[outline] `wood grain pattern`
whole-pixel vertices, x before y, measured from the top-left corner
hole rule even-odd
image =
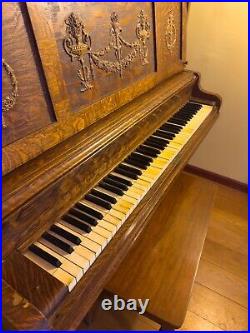
[[[6,281],[2,280],[2,298],[3,320],[4,330],[50,330],[46,317],[32,304],[9,285]]]
[[[220,101],[211,94],[199,91],[198,78],[192,71],[183,71],[183,64],[180,57],[182,39],[179,35],[176,51],[171,59],[161,53],[165,44],[165,24],[170,7],[175,9],[178,34],[184,34],[183,20],[186,12],[179,13],[182,7],[177,4],[144,3],[145,10],[152,13],[151,22],[156,34],[154,42],[150,44],[155,52],[150,61],[149,68],[156,61],[156,71],[140,73],[131,67],[133,78],[140,78],[132,84],[130,73],[122,86],[116,85],[115,80],[110,86],[100,89],[102,99],[94,100],[89,95],[89,105],[79,104],[76,111],[71,104],[75,97],[67,84],[71,71],[65,75],[65,66],[60,45],[56,42],[61,40],[63,35],[57,36],[58,32],[64,30],[63,15],[65,7],[73,9],[78,5],[71,3],[60,4],[61,11],[57,11],[59,4],[39,3],[30,2],[22,5],[25,10],[27,21],[27,27],[34,35],[46,81],[57,121],[8,145],[3,148],[3,236],[3,276],[12,289],[23,297],[48,320],[48,326],[54,329],[75,329],[92,306],[108,280],[142,233],[154,211],[174,179],[217,118]],[[147,194],[142,201],[93,265],[70,293],[66,293],[66,287],[20,254],[70,207],[132,151],[189,100],[194,86],[195,98],[205,97],[213,107],[213,111],[177,157],[173,161],[168,169]],[[128,9],[137,8],[137,4],[110,3],[109,8],[124,8],[120,13],[123,26],[129,25],[128,32],[132,33],[132,16],[128,17]],[[104,4],[96,3],[92,12],[98,20]],[[15,310],[10,301],[9,314],[14,317]],[[55,27],[56,17],[62,17],[59,26]],[[99,29],[98,24],[94,27],[92,21],[88,19],[94,29]],[[104,33],[98,30],[100,35],[95,38],[100,39]],[[83,8],[89,8],[87,4],[82,4]],[[81,8],[82,16],[86,14]],[[160,22],[164,22],[161,28]]]
[[[3,174],[7,173],[19,166],[32,159],[48,149],[99,120],[142,94],[148,91],[158,84],[172,75],[183,71],[183,65],[178,61],[171,62],[169,59],[161,60],[161,51],[164,47],[165,39],[165,31],[158,29],[160,35],[155,37],[156,51],[157,72],[147,75],[142,79],[131,84],[125,88],[111,94],[92,104],[87,107],[81,106],[77,112],[71,112],[70,102],[71,96],[68,94],[62,71],[62,66],[59,55],[51,21],[48,17],[48,5],[44,3],[31,3],[27,3],[29,15],[39,51],[50,94],[57,120],[57,123],[48,126],[19,140],[3,149],[3,162],[2,166]],[[167,10],[163,11],[163,4],[155,3],[153,12],[155,16],[153,21],[158,22],[162,19],[166,21],[166,17],[162,17],[163,12],[167,14]],[[177,21],[177,26],[181,25],[180,18]]]
[[[33,36],[33,33],[29,23],[29,19],[25,5],[21,3],[9,3],[5,2],[3,5],[3,12],[2,33],[3,39],[2,44],[3,52],[2,56],[5,60],[13,69],[17,80],[18,94],[14,108],[3,114],[7,125],[3,130],[2,143],[5,146],[13,142],[39,130],[46,127],[55,121],[55,117],[50,100],[38,53]],[[4,97],[10,94],[10,80],[3,69],[3,84],[2,88]]]
[[[125,225],[121,228],[119,232],[99,258],[97,260],[94,266],[90,268],[86,275],[78,284],[76,288],[68,295],[52,315],[50,319],[50,325],[58,329],[67,327],[72,329],[78,326],[83,317],[88,311],[102,289],[104,284],[117,267],[136,240],[142,232],[152,211],[156,206],[161,195],[163,195],[171,182],[185,164],[193,151],[198,145],[217,117],[217,112],[215,108],[214,110],[196,133],[189,143],[183,150],[181,154],[173,163],[165,175],[156,183],[154,188],[148,194],[143,201],[141,206],[136,209],[131,216],[131,219],[127,221]],[[36,293],[31,296],[40,298]],[[16,276],[13,272],[9,276]],[[150,205],[147,204],[150,198]],[[114,253],[116,254],[114,258]]]
[[[68,291],[67,287],[65,286],[58,280],[18,252],[14,251],[3,263],[2,270],[2,277],[11,287],[38,309],[47,317],[64,297]]]
[[[200,262],[198,272],[196,278],[196,282],[228,298],[242,306],[247,308],[248,304],[248,297],[247,288],[248,284],[247,281],[241,278],[237,277],[237,275],[231,273],[221,268],[214,264],[202,259]]]
[[[149,115],[133,126],[126,131],[120,133],[116,138],[117,145],[105,138],[105,147],[100,147],[96,152],[97,147],[90,142],[87,132],[85,138],[87,147],[82,145],[79,147],[82,153],[74,149],[75,156],[64,155],[66,150],[60,150],[60,156],[66,157],[65,164],[61,164],[63,175],[57,179],[55,177],[55,167],[52,163],[51,174],[53,183],[45,183],[46,188],[33,198],[32,194],[37,193],[38,187],[34,182],[31,188],[29,184],[29,178],[27,186],[22,186],[20,194],[14,192],[8,203],[4,202],[3,204],[8,210],[13,208],[18,204],[20,205],[17,200],[19,195],[23,205],[5,218],[3,227],[5,237],[3,238],[4,248],[4,256],[11,251],[14,247],[31,241],[31,237],[35,239],[51,224],[77,201],[95,184],[101,179],[143,141],[145,137],[149,135],[164,122],[165,122],[176,109],[177,105],[183,105],[188,99],[188,97],[191,92],[187,86],[187,90],[183,90],[178,99],[174,97],[169,102],[155,110],[150,108]],[[22,194],[24,189],[25,192],[29,185],[29,195],[31,195],[31,200],[24,205]],[[42,170],[46,180],[48,176],[48,170]],[[38,185],[42,180],[42,175],[38,173]],[[117,126],[115,120],[111,118],[113,126]],[[48,161],[43,161],[43,165],[50,165]],[[56,207],[54,205],[54,200],[58,201]],[[145,110],[141,109],[143,117]],[[25,177],[19,179],[24,182]],[[10,189],[9,185],[3,188]],[[74,162],[74,156],[78,159]],[[113,156],[108,160],[107,156]],[[93,175],[93,169],[97,171]],[[30,192],[33,186],[34,192]],[[12,176],[9,180],[13,182]],[[108,132],[108,136],[113,132]],[[57,158],[53,154],[52,158]],[[87,149],[93,149],[89,152]],[[137,110],[133,107],[134,112]],[[22,177],[20,173],[18,177]]]
[[[180,329],[178,330],[181,331],[223,331],[219,327],[190,311],[187,311],[187,314],[184,323]]]
[[[140,204],[133,212],[129,218],[106,248],[106,249],[98,258],[94,266],[91,267],[77,286],[57,309],[57,310],[50,319],[50,324],[57,329],[65,328],[72,329],[80,324],[81,319],[85,315],[100,293],[103,287],[125,257],[125,256],[135,243],[148,223],[153,212],[157,207],[162,197],[171,183],[186,163],[193,151],[199,144],[206,134],[209,129],[217,118],[217,113],[215,110],[206,120],[196,133],[195,135],[183,150],[180,156],[174,162],[167,171],[155,184],[143,199]],[[71,318],[74,313],[74,319],[69,322],[69,318]],[[81,301],[84,297],[84,303]],[[60,317],[60,322],[57,321]]]
[[[248,329],[247,318],[247,310],[241,306],[228,299],[201,285],[195,284],[193,289],[192,296],[190,302],[189,310],[193,312],[203,318],[208,320],[212,322],[222,330],[230,331],[239,330],[244,331]]]

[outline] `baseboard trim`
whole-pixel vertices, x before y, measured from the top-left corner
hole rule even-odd
[[[185,166],[184,171],[186,171],[208,179],[227,186],[241,191],[244,192],[248,193],[248,184],[243,183],[235,180],[215,173],[198,167],[191,165],[190,166],[189,164]]]

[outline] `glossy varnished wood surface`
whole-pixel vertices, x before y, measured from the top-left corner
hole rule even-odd
[[[49,92],[56,118],[56,122],[24,137],[3,149],[3,162],[2,166],[3,174],[7,174],[14,169],[37,156],[50,148],[55,146],[59,143],[121,107],[137,97],[148,91],[161,82],[173,75],[183,71],[183,63],[179,58],[179,53],[174,53],[171,57],[167,55],[165,61],[161,58],[162,54],[162,50],[166,50],[165,32],[168,12],[169,11],[163,8],[163,4],[158,3],[152,4],[152,15],[154,15],[152,21],[157,22],[158,28],[162,19],[162,28],[153,29],[155,48],[154,54],[157,71],[148,74],[141,79],[119,90],[114,86],[115,90],[110,94],[86,107],[82,105],[79,107],[77,112],[72,112],[70,103],[71,97],[67,90],[62,70],[62,65],[58,50],[51,19],[52,13],[47,3],[26,3],[28,10],[30,22],[27,23],[35,38],[42,64],[42,71],[44,71]],[[179,27],[185,21],[186,11],[182,11],[183,20],[178,13],[176,20],[176,26]],[[183,39],[179,37],[175,45],[178,50]],[[182,35],[185,31],[186,27],[182,25]],[[173,2],[172,7],[177,6]],[[168,10],[170,5],[166,4]]]
[[[9,258],[3,261],[2,274],[3,279],[18,293],[32,304],[43,313],[44,316],[48,316],[54,308],[62,299],[68,291],[67,287],[62,283],[30,260],[15,250]]]
[[[16,102],[13,108],[3,114],[7,127],[3,128],[2,139],[2,144],[5,146],[41,129],[46,127],[55,121],[55,117],[49,97],[45,79],[40,60],[33,33],[29,23],[29,19],[27,10],[25,4],[16,2],[9,3],[5,2],[2,8],[2,37],[3,35],[2,46],[3,52],[2,57],[13,70],[17,81],[17,93]],[[10,78],[3,69],[2,83],[3,98],[10,94],[11,88],[11,83]]]
[[[81,317],[85,315],[90,307],[98,296],[108,279],[115,270],[138,239],[149,221],[152,213],[159,203],[160,199],[176,176],[186,163],[193,151],[199,144],[209,129],[217,118],[217,111],[214,110],[196,133],[189,143],[183,150],[181,154],[173,163],[164,175],[157,181],[153,187],[147,194],[141,202],[139,207],[136,208],[105,250],[98,258],[94,266],[90,268],[86,275],[78,284],[78,285],[57,309],[49,321],[51,325],[57,329],[73,329],[79,325]],[[74,314],[74,318],[69,323],[69,319]],[[84,297],[84,303],[81,301]]]
[[[150,223],[143,233],[143,237],[139,240],[136,247],[129,253],[124,262],[107,285],[107,289],[112,293],[117,294],[126,299],[133,298],[150,299],[147,309],[147,314],[153,318],[158,322],[164,324],[169,324],[176,328],[180,327],[184,320],[193,283],[197,269],[205,238],[209,219],[209,214],[214,194],[211,188],[213,185],[205,181],[197,184],[187,177],[183,176],[179,185],[180,189],[176,191],[178,197],[171,191],[165,195],[155,213],[152,215]],[[171,204],[172,210],[170,215],[168,211]]]
[[[80,161],[89,158],[94,155],[97,149],[100,150],[108,142],[119,140],[119,136],[148,116],[165,103],[164,109],[168,107],[166,103],[173,97],[176,109],[189,98],[194,81],[194,77],[193,72],[187,71],[173,77],[144,95],[116,111],[115,113],[96,123],[92,126],[59,145],[52,150],[47,151],[38,158],[26,164],[3,178],[3,217],[7,216],[31,197],[34,192],[31,187],[35,182],[35,193],[39,192],[51,182],[66,173],[69,168],[80,163]],[[70,161],[70,166],[67,167],[66,161]],[[27,186],[29,186],[29,191],[25,191]],[[142,128],[139,132],[144,132]],[[53,168],[53,173],[49,171]],[[15,195],[15,199],[10,199]]]
[[[113,131],[106,132],[107,137],[103,141],[103,136],[100,138],[105,147],[99,146],[99,150],[89,139],[87,132],[84,137],[85,145],[78,146],[78,151],[75,146],[73,151],[74,155],[66,154],[64,149],[59,151],[59,162],[62,157],[64,163],[60,166],[58,171],[53,162],[51,166],[48,160],[41,160],[41,166],[48,165],[51,170],[51,174],[47,169],[42,169],[42,174],[36,174],[37,183],[33,182],[30,186],[30,179],[27,179],[27,186],[23,186],[24,179],[21,173],[17,174],[18,181],[21,181],[21,192],[14,192],[8,201],[2,204],[8,210],[13,209],[17,204],[20,205],[19,199],[22,205],[11,214],[6,217],[3,224],[4,232],[3,242],[4,256],[14,248],[39,237],[42,232],[87,192],[92,187],[142,142],[146,136],[148,136],[175,112],[177,105],[184,105],[188,99],[191,92],[191,85],[187,90],[183,89],[179,92],[178,99],[174,96],[164,105],[156,109],[148,108],[149,112],[148,116],[144,118],[146,111],[142,108],[137,109],[132,105],[131,112],[133,109],[135,115],[139,115],[139,121],[126,131],[121,132],[117,138],[109,138]],[[42,185],[47,186],[38,193],[39,185],[43,180],[46,180]],[[116,127],[116,121],[111,117],[111,125]],[[59,170],[62,174],[60,178],[55,176]],[[102,129],[104,127],[99,127],[100,134],[103,134]],[[30,200],[25,202],[28,196],[32,196]],[[49,175],[50,179],[51,183],[46,182]],[[27,188],[29,188],[29,192],[23,195]],[[97,136],[92,139],[97,143]],[[155,103],[157,101],[156,96],[153,95]],[[12,182],[13,178],[9,176],[9,181]],[[160,90],[163,97],[165,92]],[[116,144],[109,140],[116,140]],[[51,158],[54,160],[55,156],[52,154]],[[122,115],[126,109],[121,110]],[[56,207],[54,204],[55,199],[57,203]],[[4,187],[8,190],[10,186]],[[69,148],[72,149],[72,143]],[[38,194],[32,197],[36,192]],[[126,126],[130,125],[129,121]]]
[[[32,293],[32,283],[25,284],[27,298],[32,297],[32,303],[40,307],[41,304],[52,311],[49,320],[50,326],[59,329],[73,329],[78,326],[82,318],[88,311],[91,306],[95,301],[111,274],[115,271],[129,250],[143,231],[147,223],[150,215],[159,202],[160,197],[164,194],[169,185],[186,163],[193,151],[201,141],[208,131],[217,117],[217,109],[214,110],[191,139],[182,151],[180,155],[176,158],[166,172],[157,182],[140,204],[135,210],[105,250],[98,258],[94,265],[89,269],[87,273],[79,282],[72,292],[65,297],[61,303],[55,308],[55,301],[62,296],[52,293]],[[7,282],[17,289],[23,284],[21,281],[16,280],[17,276],[15,269],[15,261],[10,265],[5,265],[9,273],[6,277]],[[26,246],[32,242],[33,236],[29,235]],[[35,265],[33,265],[34,273],[34,277],[37,274]],[[47,223],[51,224],[55,221],[50,219]],[[39,228],[44,228],[47,226],[43,223]],[[48,295],[52,297],[48,304]],[[5,248],[8,245],[6,237]],[[6,232],[5,236],[9,236]]]

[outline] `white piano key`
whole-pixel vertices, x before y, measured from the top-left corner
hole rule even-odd
[[[62,265],[59,267],[68,273],[75,277],[76,281],[79,281],[83,275],[84,271],[81,267],[77,265],[73,262],[69,260],[62,255],[61,255],[55,251],[57,250],[51,249],[49,245],[46,244],[50,242],[48,242],[41,238],[38,242],[34,243],[34,244],[48,253],[52,255],[58,259],[62,262]]]

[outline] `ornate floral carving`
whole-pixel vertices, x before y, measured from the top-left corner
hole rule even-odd
[[[172,55],[174,49],[177,37],[177,32],[175,22],[174,11],[172,10],[170,10],[168,14],[167,21],[167,26],[165,36],[166,44],[169,51]]]
[[[3,59],[2,60],[2,66],[9,78],[11,87],[11,91],[9,95],[8,95],[2,99],[2,126],[3,128],[7,128],[8,127],[5,119],[4,114],[12,109],[13,109],[14,106],[16,102],[16,99],[18,95],[18,91],[17,80],[14,71],[8,63]]]
[[[107,46],[100,50],[94,52],[91,48],[91,36],[86,32],[84,23],[82,21],[77,15],[73,13],[65,20],[67,37],[64,40],[64,48],[66,52],[71,58],[72,61],[77,60],[80,64],[80,68],[78,71],[78,76],[80,79],[82,87],[81,91],[85,91],[93,87],[94,73],[94,65],[101,70],[108,72],[119,73],[119,76],[122,77],[123,71],[133,62],[139,57],[142,65],[148,64],[148,51],[147,42],[150,37],[150,25],[147,17],[142,10],[141,10],[138,16],[138,22],[136,26],[136,34],[137,40],[133,42],[129,42],[124,39],[122,35],[122,28],[119,22],[118,14],[115,12],[112,13],[110,19],[110,40]],[[104,60],[103,57],[109,54],[110,52],[114,52],[116,61]],[[127,48],[132,49],[130,53],[123,57],[123,48]]]
[[[90,55],[91,47],[91,39],[89,35],[85,29],[85,27],[83,23],[78,16],[73,13],[65,20],[66,28],[66,32],[67,36],[64,40],[64,48],[67,54],[71,57],[71,61],[77,60],[80,64],[80,68],[77,73],[80,79],[82,88],[81,89],[82,92],[92,88],[91,80],[93,77],[93,71],[91,63]],[[86,65],[87,62],[90,66]]]

